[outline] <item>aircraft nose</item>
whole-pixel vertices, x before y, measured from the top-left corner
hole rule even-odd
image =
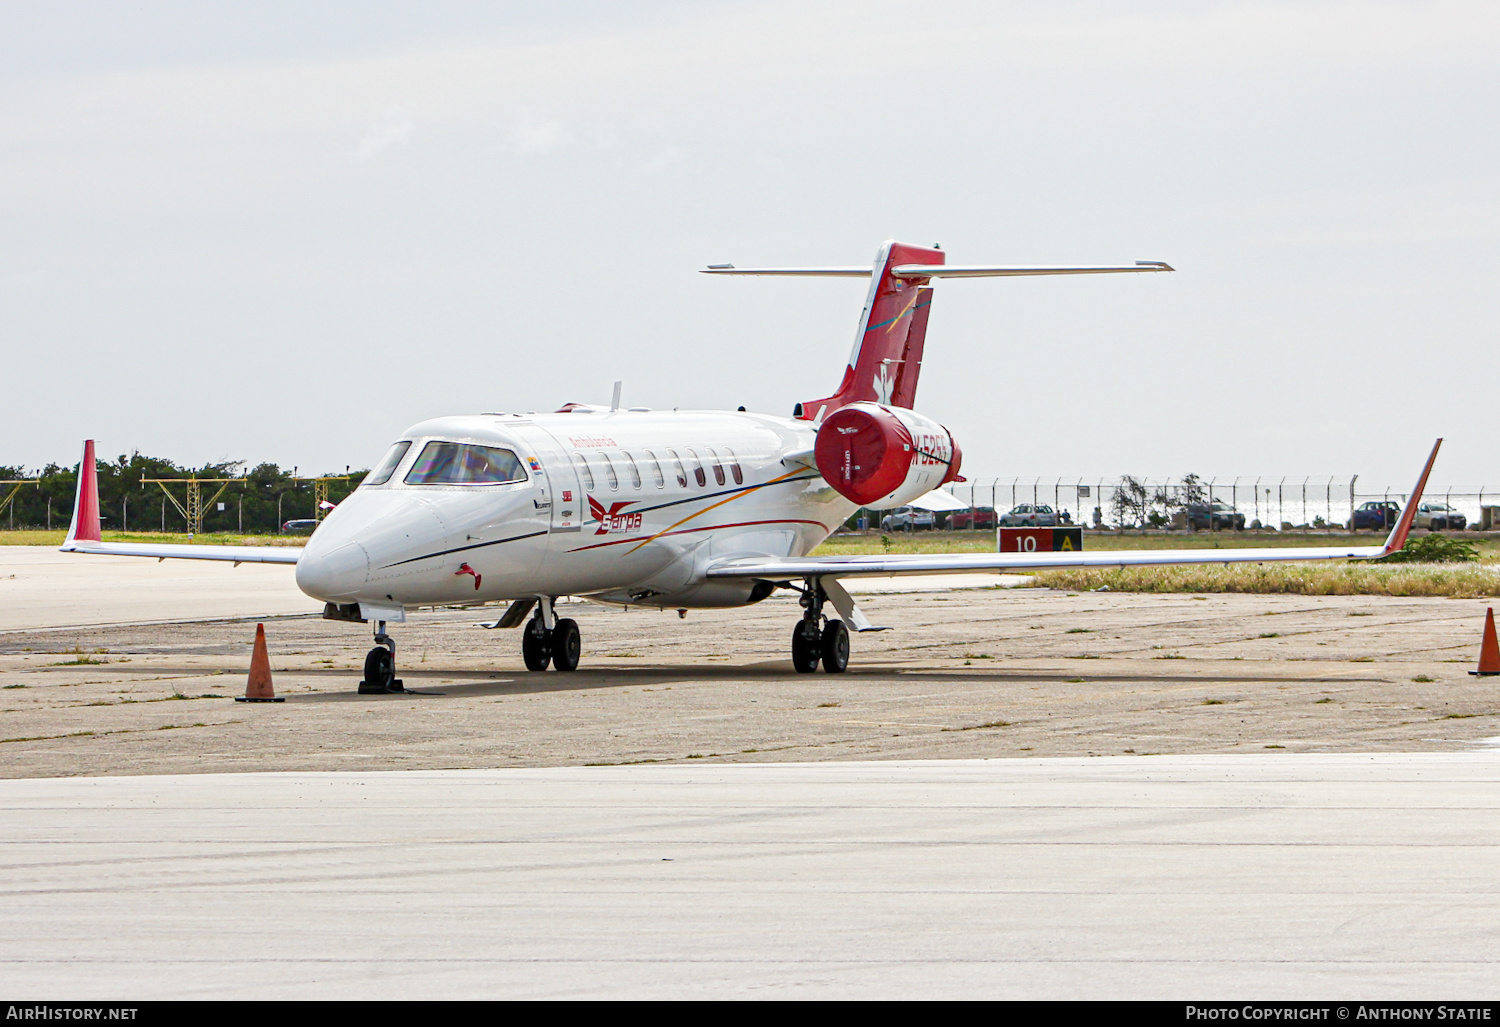
[[[306,548],[296,564],[296,583],[303,592],[315,598],[335,602],[352,598],[365,583],[368,575],[369,561],[365,549],[357,543],[348,541],[328,548],[311,544]]]

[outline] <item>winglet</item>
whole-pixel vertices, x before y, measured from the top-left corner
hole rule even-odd
[[[102,540],[97,475],[94,440],[85,440],[80,466],[72,520],[64,548],[70,548],[74,542],[98,542]]]
[[[1422,496],[1423,491],[1443,440],[1439,438],[1436,442],[1407,503],[1386,541],[1381,555],[1386,556],[1403,548]]]

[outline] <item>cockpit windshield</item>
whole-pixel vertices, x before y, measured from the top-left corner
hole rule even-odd
[[[412,444],[410,440],[403,440],[393,445],[382,460],[366,477],[361,484],[370,485],[381,485],[387,482]]]
[[[486,485],[525,481],[527,476],[518,458],[509,450],[469,444],[430,440],[425,446],[404,479],[408,485]]]

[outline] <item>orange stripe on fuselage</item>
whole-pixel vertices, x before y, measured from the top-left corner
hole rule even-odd
[[[742,497],[748,495],[761,488],[778,483],[805,471],[808,468],[800,468],[769,480],[761,485],[750,487],[727,498],[704,508],[688,516],[648,538],[641,540],[631,553],[650,542],[673,532],[677,528],[695,518],[710,511]]]

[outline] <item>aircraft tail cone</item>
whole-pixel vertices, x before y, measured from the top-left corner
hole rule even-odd
[[[276,697],[274,693],[263,624],[257,624],[256,632],[246,693],[244,697],[236,697],[236,702],[281,702],[285,699]]]
[[[1500,675],[1500,643],[1497,638],[1493,608],[1488,608],[1482,640],[1478,669],[1469,673],[1475,676],[1487,676]]]

